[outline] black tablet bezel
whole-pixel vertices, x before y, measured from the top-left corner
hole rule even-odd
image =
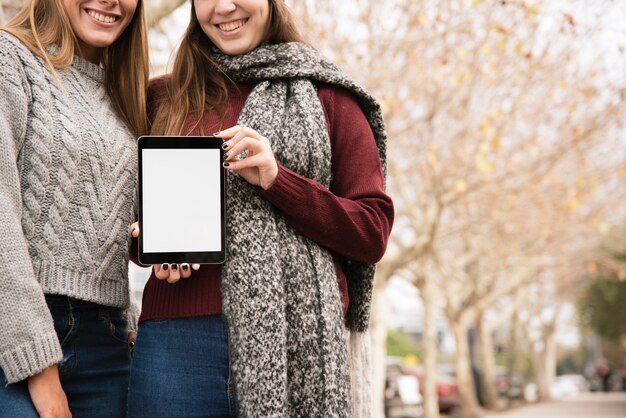
[[[210,136],[158,136],[146,135],[138,138],[138,186],[137,190],[138,200],[138,219],[140,231],[143,231],[143,180],[142,169],[144,149],[218,149],[220,153],[220,161],[222,161],[224,152],[222,148],[223,139]],[[140,233],[138,240],[138,259],[141,264],[183,263],[196,264],[222,264],[225,260],[225,169],[220,167],[220,195],[221,229],[221,251],[197,252],[168,252],[148,253],[144,252],[143,234]]]

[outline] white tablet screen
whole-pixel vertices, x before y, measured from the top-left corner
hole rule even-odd
[[[221,193],[220,182],[221,158],[219,149],[142,149],[143,213],[143,252],[150,253],[193,252],[221,251]]]

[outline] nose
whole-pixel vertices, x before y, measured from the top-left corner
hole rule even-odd
[[[111,6],[115,6],[119,4],[119,0],[100,0],[100,2],[106,5]]]
[[[222,14],[227,14],[232,12],[237,9],[235,8],[237,7],[235,3],[231,0],[217,0],[215,7],[215,13]]]

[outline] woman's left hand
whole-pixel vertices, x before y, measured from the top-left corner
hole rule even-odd
[[[225,142],[223,147],[225,151],[224,158],[224,167],[237,173],[252,185],[258,186],[266,190],[270,188],[276,179],[278,172],[278,166],[271,148],[270,141],[254,130],[246,127],[235,126],[215,134],[216,137],[222,138]],[[247,155],[242,159],[237,159],[237,156],[247,150]]]
[[[200,269],[200,264],[192,264],[190,267],[188,263],[178,264],[174,264],[165,263],[163,264],[152,265],[156,279],[165,280],[169,283],[177,283],[181,278],[185,279],[190,277],[192,270],[196,271]],[[134,238],[139,238],[140,230],[138,222],[134,222],[130,228],[131,236]]]

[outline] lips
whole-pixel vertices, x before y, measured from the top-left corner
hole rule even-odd
[[[248,19],[247,18],[245,19],[240,19],[222,23],[216,25],[219,29],[226,32],[230,32],[240,28],[241,27],[246,23]]]

